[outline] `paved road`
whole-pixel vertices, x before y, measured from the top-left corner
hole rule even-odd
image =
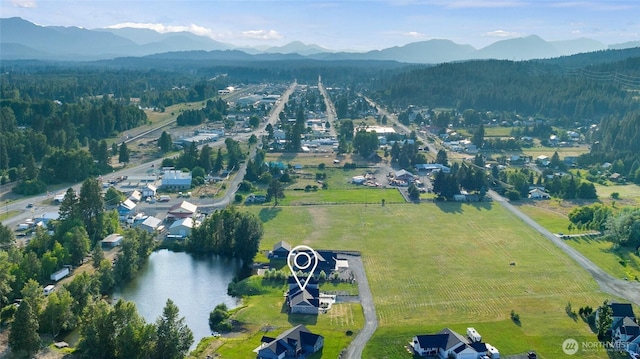
[[[640,306],[640,283],[632,281],[626,281],[615,278],[604,271],[560,238],[546,229],[523,213],[494,191],[487,192],[492,198],[548,239],[562,250],[573,259],[582,267],[589,272],[599,285],[604,292],[617,296],[635,304]]]
[[[24,222],[28,218],[32,218],[40,215],[46,212],[58,212],[58,206],[52,203],[53,198],[44,194],[14,201],[0,203],[0,210],[5,211],[19,211],[20,213],[10,218],[3,220],[2,224],[14,228],[20,223]],[[190,200],[194,203],[205,208],[215,209],[223,208],[232,202],[238,185],[244,177],[246,169],[246,161],[238,170],[237,174],[232,182],[228,184],[227,188],[229,189],[221,199],[217,199],[214,203],[204,203],[195,197]],[[143,163],[131,165],[107,175],[104,177],[131,176],[146,174],[151,170],[159,168],[162,162],[162,158]],[[298,84],[294,81],[282,96],[278,104],[274,107],[270,113],[268,121],[262,124],[258,130],[254,131],[255,134],[263,133],[267,123],[275,124],[278,119],[278,115],[282,110],[289,97]],[[69,187],[73,188],[77,193],[80,189],[81,183],[73,185],[67,184],[50,188],[49,191],[52,195],[66,191]],[[247,141],[252,133],[240,133],[232,136],[235,140],[242,141]],[[249,158],[255,156],[256,149],[254,146]],[[33,203],[35,207],[27,209],[26,207],[28,203]],[[140,133],[130,135],[135,137],[141,135]],[[163,127],[157,127],[156,131]],[[144,130],[144,135],[148,132]]]
[[[377,317],[373,300],[373,296],[369,287],[368,282],[361,257],[352,255],[343,255],[348,261],[350,269],[355,276],[358,286],[359,295],[364,314],[365,322],[364,328],[358,333],[344,353],[341,355],[341,359],[358,359],[362,358],[362,353],[365,346],[376,330],[378,324]]]
[[[323,85],[321,78],[319,76],[318,85],[318,89],[323,97],[326,108],[326,112],[327,120],[330,124],[329,132],[331,136],[336,137],[337,131],[335,124],[337,118],[334,104],[331,100],[329,95]]]

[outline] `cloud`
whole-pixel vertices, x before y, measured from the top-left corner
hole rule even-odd
[[[572,29],[571,34],[578,35],[582,33],[581,30],[573,30]]]
[[[146,29],[153,30],[160,33],[185,32],[190,32],[197,35],[209,37],[213,39],[221,37],[212,30],[208,28],[193,24],[188,26],[176,25],[166,25],[159,23],[142,23],[126,22],[113,25],[107,26],[107,28],[114,29],[129,28]]]
[[[522,33],[505,31],[503,30],[496,30],[494,31],[487,32],[481,35],[484,37],[520,37],[524,35]]]
[[[403,36],[415,38],[423,38],[427,37],[427,35],[419,32],[411,31],[410,32],[406,32],[402,34]]]
[[[11,0],[11,2],[14,7],[27,8],[36,8],[37,6],[37,4],[35,0]]]
[[[241,37],[248,39],[257,40],[275,40],[283,38],[283,35],[278,32],[274,30],[249,30],[241,32]]]

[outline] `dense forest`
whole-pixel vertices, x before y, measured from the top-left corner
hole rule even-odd
[[[372,96],[394,108],[404,108],[410,105],[424,106],[432,108],[442,107],[462,110],[473,109],[480,111],[507,111],[516,112],[523,116],[539,116],[551,119],[559,126],[572,126],[576,123],[589,124],[596,122],[602,117],[612,115],[620,116],[630,110],[640,108],[640,103],[634,99],[634,93],[629,91],[628,87],[611,80],[588,77],[579,72],[569,71],[557,66],[531,62],[493,61],[473,61],[461,63],[448,63],[429,68],[416,69],[387,78],[382,78],[374,83]],[[628,59],[620,70],[631,72],[629,76],[640,75],[637,71],[640,66],[640,58],[636,58],[634,62]]]

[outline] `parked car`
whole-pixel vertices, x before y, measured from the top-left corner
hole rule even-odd
[[[32,208],[34,206],[33,203],[28,203],[30,204],[27,204],[26,208]]]

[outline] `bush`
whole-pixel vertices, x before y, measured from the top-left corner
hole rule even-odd
[[[209,319],[209,325],[212,330],[222,332],[229,332],[232,328],[232,324],[228,320],[230,316],[227,306],[223,303],[216,306],[214,310],[210,312]]]
[[[520,319],[519,314],[517,314],[513,309],[510,314],[511,320],[516,323],[520,323]]]
[[[46,191],[46,184],[39,180],[23,180],[11,190],[15,193],[23,195],[32,195],[42,193]]]
[[[17,310],[17,306],[11,304],[2,308],[0,312],[0,323],[6,322],[13,318],[14,315]]]
[[[236,203],[241,203],[243,200],[243,196],[240,194],[235,194],[235,195],[234,199]]]
[[[519,192],[515,190],[510,189],[505,192],[505,196],[511,201],[515,201],[520,199],[521,197]]]
[[[324,170],[326,166],[324,163],[320,163],[319,165],[318,163],[318,169],[320,170]]]
[[[239,191],[244,192],[251,192],[253,188],[253,186],[251,182],[245,180],[241,182],[238,188]]]

